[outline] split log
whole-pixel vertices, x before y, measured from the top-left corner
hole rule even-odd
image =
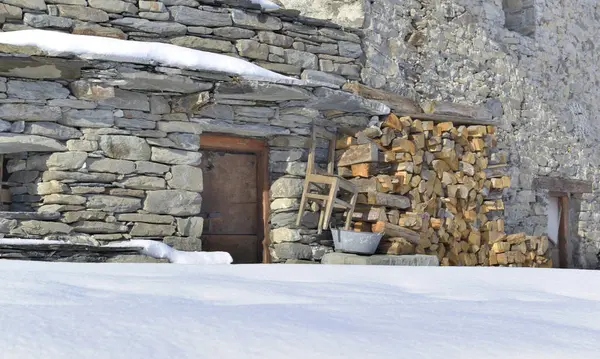
[[[398,195],[376,192],[370,192],[366,193],[360,193],[358,196],[358,203],[365,204],[384,206],[388,207],[393,208],[403,209],[410,208],[410,199],[407,197]]]
[[[380,221],[372,225],[372,231],[375,233],[383,233],[385,237],[399,237],[403,238],[416,245],[419,243],[420,237],[419,233],[415,231],[396,225],[384,221]]]
[[[374,223],[380,221],[384,221],[388,218],[386,214],[385,207],[379,207],[363,206],[357,205],[354,212],[352,216],[353,220],[365,222]]]
[[[362,163],[377,162],[379,157],[378,148],[375,143],[370,143],[368,144],[352,146],[345,150],[336,151],[336,156],[338,159],[338,166],[348,166],[353,164]]]
[[[420,106],[413,100],[409,98],[401,96],[397,94],[381,90],[368,87],[357,82],[348,82],[343,85],[342,89],[356,94],[368,99],[380,101],[397,112],[419,113],[423,111]]]

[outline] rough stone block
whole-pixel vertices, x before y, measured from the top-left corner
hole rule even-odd
[[[81,168],[86,161],[87,157],[87,152],[66,152],[64,153],[54,153],[50,155],[46,163],[49,169],[56,170],[76,170]]]
[[[73,128],[57,124],[53,122],[34,122],[28,123],[25,126],[24,132],[28,134],[34,135],[38,135],[56,139],[60,140],[64,140],[81,137],[82,133],[78,130]]]
[[[168,182],[169,187],[174,189],[178,189],[187,190],[195,192],[203,192],[203,177],[201,168],[185,165],[174,165],[171,169],[172,178]]]
[[[270,195],[272,199],[281,198],[298,198],[302,196],[304,180],[303,178],[291,177],[282,177],[273,182],[270,191]]]
[[[100,149],[105,152],[108,157],[116,159],[135,160],[149,160],[151,155],[151,149],[144,139],[132,136],[124,136],[114,135],[112,136],[100,136],[100,142],[99,140]]]
[[[232,26],[232,20],[229,13],[219,13],[200,10],[184,6],[173,6],[169,8],[174,21],[186,25],[195,25],[209,27],[213,27]]]
[[[292,259],[312,259],[312,248],[308,245],[297,243],[281,243],[274,245],[274,249],[275,259],[279,260]]]
[[[133,237],[154,237],[159,236],[159,237],[172,235],[175,231],[175,226],[162,224],[137,223],[135,223],[130,233]]]
[[[129,198],[112,196],[102,195],[94,195],[88,197],[87,203],[86,205],[88,209],[95,209],[113,213],[120,213],[135,212],[142,207],[140,199],[136,198]]]
[[[144,206],[144,210],[151,213],[160,214],[167,214],[177,216],[191,216],[199,214],[201,210],[202,198],[200,194],[193,192],[178,190],[161,190],[159,191],[148,191]]]
[[[174,221],[174,217],[166,215],[143,214],[133,213],[128,213],[126,214],[121,214],[117,215],[117,220],[124,222],[140,222],[158,224],[172,224]]]
[[[87,7],[75,5],[57,5],[59,11],[59,15],[63,17],[75,19],[83,21],[96,22],[105,22],[109,20],[108,14],[104,11]]]
[[[7,121],[36,121],[57,122],[62,116],[62,114],[59,107],[43,106],[24,104],[0,104],[0,118]]]
[[[171,236],[173,237],[165,237],[162,241],[166,244],[177,250],[193,252],[198,251],[196,252],[202,251],[202,243],[200,238],[191,238],[177,237]]]
[[[187,237],[200,238],[202,234],[203,230],[204,220],[202,217],[190,217],[188,218],[177,218],[177,224],[178,232],[179,234]]]
[[[161,163],[177,165],[198,165],[201,163],[202,153],[167,148],[153,147],[151,153],[152,153],[151,158],[152,161]]]

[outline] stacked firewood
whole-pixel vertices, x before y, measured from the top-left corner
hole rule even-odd
[[[552,268],[552,263],[549,238],[545,236],[528,236],[524,233],[518,233],[509,235],[501,234],[490,243],[491,247],[489,257],[489,265],[496,266],[533,267]]]
[[[359,197],[353,217],[353,230],[385,233],[377,252],[381,254],[426,254],[437,255],[442,265],[489,265],[490,244],[493,236],[504,231],[502,191],[510,186],[510,179],[505,172],[507,157],[503,152],[495,150],[496,142],[494,125],[461,125],[450,122],[425,121],[390,114],[385,120],[372,125],[360,132],[344,136],[337,141],[336,151],[339,176],[349,178],[358,187]]]

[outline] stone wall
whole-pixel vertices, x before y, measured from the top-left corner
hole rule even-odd
[[[358,18],[362,12],[365,36],[363,44],[366,61],[361,78],[367,85],[410,96],[417,100],[434,99],[466,103],[486,104],[495,115],[503,119],[499,131],[499,144],[510,153],[512,186],[506,198],[507,231],[541,235],[546,231],[546,210],[548,194],[531,186],[534,178],[540,176],[558,176],[598,182],[600,172],[597,139],[600,134],[599,118],[600,106],[598,101],[600,77],[600,69],[596,39],[600,29],[600,5],[594,0],[563,1],[555,0],[518,1],[502,0],[441,0],[421,1],[387,0],[377,1],[347,0],[358,13],[343,16]],[[572,198],[570,212],[570,266],[592,268],[597,264],[596,254],[600,249],[600,193],[597,188],[594,193]],[[314,1],[313,14],[338,21],[338,17],[326,16],[318,11],[328,0]],[[294,0],[282,0],[286,4]]]
[[[76,59],[26,55],[30,47],[0,46],[2,63],[12,63],[10,73],[0,78],[0,150],[6,160],[7,183],[12,195],[11,211],[19,212],[1,216],[0,229],[2,236],[24,238],[62,238],[94,245],[134,238],[163,240],[178,249],[200,250],[203,223],[201,215],[203,183],[202,172],[197,166],[202,160],[199,150],[202,133],[216,133],[264,139],[268,143],[271,193],[270,222],[273,229],[271,250],[275,262],[293,259],[317,260],[326,252],[331,251],[332,242],[315,234],[318,214],[308,211],[303,221],[304,229],[284,232],[283,228],[294,224],[305,172],[311,122],[315,120],[331,130],[339,126],[365,128],[371,117],[389,113],[387,106],[338,89],[333,85],[322,87],[307,84],[292,86],[270,82],[233,78],[225,74],[209,73],[152,65]],[[326,162],[327,150],[325,141],[319,143],[317,163]]]
[[[299,11],[291,10],[280,10],[261,12],[260,7],[246,0],[166,0],[162,1],[112,0],[0,0],[0,24],[3,32],[32,28],[49,29],[79,34],[112,37],[122,39],[165,42],[195,49],[242,57],[268,69],[291,76],[320,80],[341,84],[347,79],[360,79],[362,50],[359,31],[350,29],[342,30],[340,26],[327,21],[308,18],[298,15]]]

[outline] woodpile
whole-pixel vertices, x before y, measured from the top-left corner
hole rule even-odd
[[[528,236],[523,233],[502,235],[490,243],[491,247],[489,257],[490,266],[528,267],[552,268],[552,263],[550,247],[550,242],[546,236]]]
[[[503,204],[503,191],[510,186],[510,178],[506,175],[507,155],[496,149],[495,127],[488,125],[461,125],[450,122],[425,121],[409,117],[399,117],[392,113],[382,121],[352,135],[345,135],[337,141],[336,152],[338,175],[351,179],[359,189],[358,203],[353,218],[353,230],[380,232],[384,235],[377,252],[381,254],[424,254],[437,255],[442,265],[490,265],[489,256],[492,243],[504,235]]]

